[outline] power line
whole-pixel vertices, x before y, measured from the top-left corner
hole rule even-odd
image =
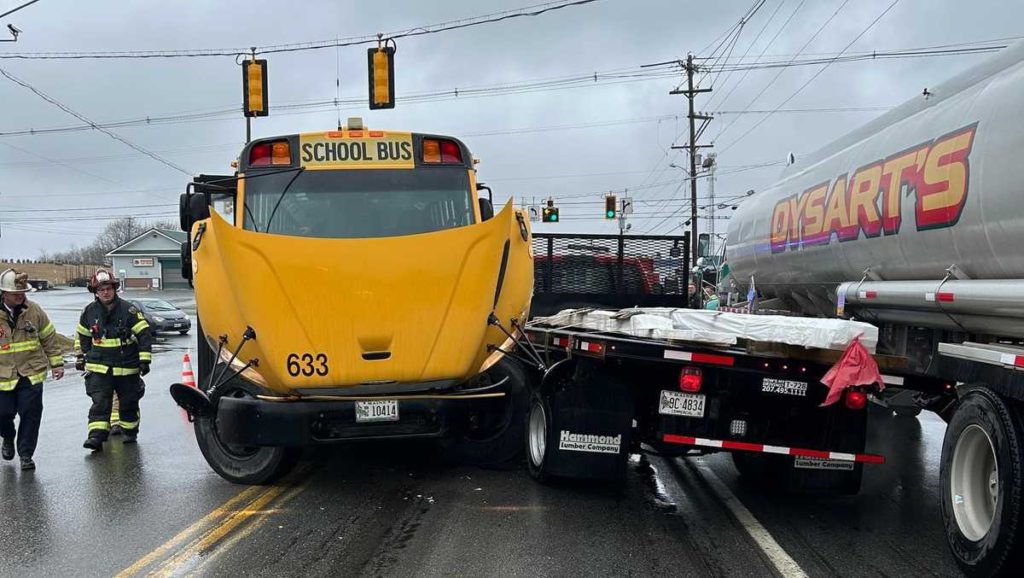
[[[844,48],[840,55],[856,42],[890,11],[898,4],[900,0],[893,0],[893,2],[884,10],[848,44]],[[775,108],[779,109],[795,97],[825,71],[830,66],[831,62],[829,62],[819,70],[793,93]],[[739,137],[722,150],[723,153],[731,148],[749,134],[771,117],[772,112],[762,118],[749,129]]]
[[[750,51],[756,44],[787,0],[782,0],[766,21],[755,37],[748,46],[744,53],[740,58],[741,61],[746,58]],[[746,75],[736,84],[732,87],[719,102],[724,102],[742,82]],[[735,71],[730,71],[723,82],[718,88],[719,91],[723,90],[728,83]],[[710,108],[718,96],[722,92],[716,92],[708,103],[708,107]],[[730,60],[728,57],[721,62],[726,63]]]
[[[177,50],[64,52],[34,53],[0,53],[0,59],[27,59],[31,60],[54,59],[142,59],[165,58],[234,57],[253,54],[262,55],[277,53],[308,51],[377,43],[384,40],[433,34],[499,22],[515,18],[538,16],[552,11],[589,4],[598,0],[561,0],[515,9],[397,31],[363,36],[298,43],[240,48],[221,48]]]
[[[192,173],[168,160],[163,158],[128,140],[105,128],[99,126],[91,120],[51,97],[24,81],[16,77],[4,69],[0,68],[0,74],[17,84],[28,89],[41,98],[96,129],[163,164],[168,166],[191,177]]]
[[[822,23],[814,33],[801,47],[794,56],[792,60],[795,60],[817,37],[846,5],[850,0],[843,0],[842,4],[838,7],[826,21]],[[766,84],[744,108],[749,109],[768,88],[773,85],[785,69],[783,68]],[[717,136],[716,140],[723,135],[735,124],[736,120],[734,120],[720,131]],[[797,7],[797,11],[803,6],[803,2]]]
[[[0,214],[13,213],[36,213],[57,212],[80,211],[98,211],[109,212],[112,208],[104,207],[78,207],[76,208],[63,208],[41,209],[0,209]],[[126,209],[130,209],[145,208],[152,209],[164,207],[177,207],[177,204],[160,204],[158,205],[150,204],[144,205],[128,205],[115,207],[117,210]]]

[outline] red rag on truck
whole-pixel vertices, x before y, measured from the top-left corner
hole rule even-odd
[[[877,383],[880,391],[884,389],[884,382],[877,365],[871,354],[860,342],[858,336],[849,345],[842,356],[820,381],[831,389],[821,407],[828,406],[838,401],[841,397],[844,390],[848,387],[866,385]]]

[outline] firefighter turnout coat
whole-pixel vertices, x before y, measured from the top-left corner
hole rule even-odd
[[[136,307],[117,297],[110,310],[96,299],[84,309],[77,329],[80,347],[85,357],[85,370],[102,375],[107,374],[118,376],[137,375],[140,371],[140,364],[147,364],[152,361],[150,328],[141,311]]]
[[[32,385],[42,384],[50,367],[63,367],[64,363],[61,344],[54,327],[41,307],[32,301],[27,300],[15,324],[5,306],[0,305],[0,391],[12,391],[21,377],[28,378]]]

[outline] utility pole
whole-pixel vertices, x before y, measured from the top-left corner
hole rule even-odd
[[[697,200],[697,163],[696,156],[698,148],[709,148],[713,145],[701,145],[696,143],[712,119],[711,115],[696,114],[694,108],[694,99],[697,94],[711,92],[710,88],[703,89],[694,87],[694,78],[695,67],[692,54],[688,54],[686,61],[678,63],[685,68],[687,75],[687,90],[671,90],[669,95],[684,94],[688,99],[689,139],[689,146],[673,146],[672,149],[688,149],[690,158],[690,170],[689,175],[691,187],[691,215],[690,220],[691,258],[694,263],[697,258]],[[697,120],[702,120],[699,129],[696,125]]]

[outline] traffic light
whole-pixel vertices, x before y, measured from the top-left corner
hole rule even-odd
[[[395,48],[391,46],[383,46],[368,49],[369,87],[369,109],[376,109],[395,108],[394,76],[394,58]]]
[[[605,219],[615,219],[617,215],[617,199],[615,195],[609,195],[605,197]]]
[[[268,116],[268,108],[267,93],[268,89],[267,70],[267,59],[247,60],[242,62],[243,80],[243,104],[245,117]]]
[[[549,223],[555,223],[559,222],[559,209],[556,207],[542,207],[542,222]]]

